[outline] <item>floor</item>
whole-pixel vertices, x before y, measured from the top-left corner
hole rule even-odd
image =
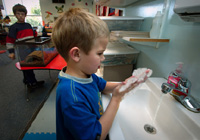
[[[56,140],[56,126],[55,117],[56,119],[55,112],[55,105],[56,93],[56,89],[57,85],[55,85],[55,86],[51,92],[49,97],[42,108],[41,109],[36,118],[33,122],[31,126],[25,135],[23,139],[24,140],[47,140],[45,139],[52,140]]]
[[[24,140],[56,140],[56,131],[55,112],[55,105],[56,89],[57,85],[55,83],[55,85],[50,94],[50,95],[44,105],[41,109],[37,116],[33,122],[31,126],[25,135],[23,139]],[[0,56],[0,66],[3,65],[3,66],[11,61],[13,61],[8,58],[8,52],[4,53],[1,53]],[[5,44],[3,47],[0,43],[0,51],[2,50],[6,50]]]

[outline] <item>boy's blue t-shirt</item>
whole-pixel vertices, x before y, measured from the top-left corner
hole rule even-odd
[[[93,74],[88,78],[84,79],[71,76],[65,73],[66,67],[59,74],[59,83],[57,87],[56,104],[56,130],[58,140],[72,140],[79,139],[95,140],[97,136],[101,135],[102,128],[99,120],[102,114],[103,114],[103,110],[101,102],[100,93],[105,88],[106,84],[105,80]]]

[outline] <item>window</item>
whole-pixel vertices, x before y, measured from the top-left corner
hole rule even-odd
[[[3,0],[4,10],[2,10],[2,13],[4,17],[7,16],[9,16],[11,20],[10,25],[11,25],[17,21],[17,19],[16,19],[12,10],[12,7],[16,4],[21,4],[25,6],[27,10],[26,22],[30,23],[33,27],[38,26],[42,26],[42,19],[39,0]]]

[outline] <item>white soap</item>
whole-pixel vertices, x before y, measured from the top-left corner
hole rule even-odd
[[[127,80],[126,84],[121,87],[119,91],[121,92],[127,89],[132,83],[136,83],[137,82],[139,84],[145,82],[146,79],[152,75],[152,71],[151,69],[143,68],[139,68],[135,70],[134,70],[132,74],[132,77],[131,77]]]

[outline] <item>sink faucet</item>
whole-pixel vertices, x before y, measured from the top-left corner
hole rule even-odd
[[[175,72],[173,72],[169,75],[167,83],[163,83],[161,87],[162,92],[166,94],[166,93],[170,93],[173,96],[180,101],[184,99],[185,97],[189,95],[189,92],[191,87],[191,83],[190,81],[174,71]]]
[[[191,82],[180,74],[175,71],[174,71],[172,72],[171,72],[168,78],[167,83],[163,83],[161,87],[161,91],[165,94],[169,93],[182,104],[188,109],[191,111],[200,113],[200,103],[193,98],[190,94],[191,84]]]

